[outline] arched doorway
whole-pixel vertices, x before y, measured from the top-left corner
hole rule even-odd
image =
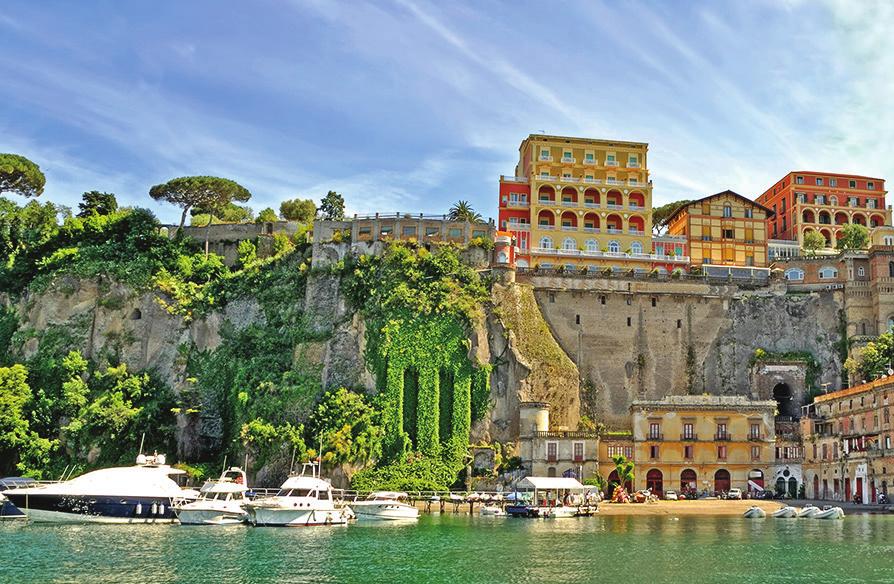
[[[646,487],[651,490],[652,493],[660,497],[663,492],[663,475],[661,471],[657,469],[652,469],[648,471],[646,478]]]
[[[813,479],[813,498],[818,499],[820,498],[819,477],[818,475],[815,475]]]
[[[680,490],[684,494],[692,492],[693,493],[698,490],[697,477],[696,471],[692,469],[686,469],[681,472],[680,480],[681,482]]]
[[[776,481],[775,489],[776,493],[780,495],[785,494],[786,490],[786,481],[784,477],[778,477]]]
[[[788,481],[788,495],[792,498],[798,498],[798,482],[794,477],[790,477]]]
[[[725,469],[718,469],[714,475],[714,490],[719,493],[729,491],[731,484],[731,480],[729,471]]]
[[[556,477],[556,468],[554,467],[549,467],[547,470],[547,476],[550,477]]]
[[[608,477],[606,497],[611,497],[613,493],[615,486],[620,484],[619,476],[617,470],[613,470]],[[628,493],[632,491],[632,483],[628,480],[624,486]]]
[[[780,383],[773,387],[773,398],[777,403],[778,415],[790,418],[794,418],[794,406],[791,388],[785,383]]]

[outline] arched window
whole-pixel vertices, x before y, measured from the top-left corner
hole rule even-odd
[[[798,268],[788,268],[784,273],[785,279],[791,281],[800,281],[804,279],[804,271]]]
[[[497,255],[497,263],[503,264],[508,263],[508,254],[504,251],[500,251]]]
[[[819,279],[832,279],[836,278],[838,274],[838,270],[836,268],[829,266],[825,266],[818,271]]]
[[[572,238],[569,237],[564,239],[563,244],[563,249],[569,251],[577,250],[577,246],[576,241]]]
[[[725,204],[723,208],[723,217],[727,218],[732,217],[732,209],[730,205],[729,204]]]
[[[894,316],[890,316],[887,321],[887,331],[891,331],[894,330]]]
[[[517,267],[521,268],[525,268],[529,267],[529,264],[527,260],[521,259],[517,261]]]
[[[889,275],[890,277],[894,277],[894,261],[890,261],[889,264]]]
[[[633,242],[631,245],[631,252],[635,254],[642,254],[643,248],[642,244],[639,242]]]
[[[616,252],[614,253],[620,252],[620,243],[616,240],[612,240],[609,244],[608,248],[610,252]]]
[[[541,238],[540,243],[540,247],[543,249],[552,249],[553,245],[552,239],[547,236],[545,236]]]
[[[830,198],[830,205],[835,206],[839,205],[838,204],[838,201],[836,196],[832,195]]]
[[[594,239],[588,239],[585,244],[586,251],[591,252],[595,252],[599,251],[598,242]]]

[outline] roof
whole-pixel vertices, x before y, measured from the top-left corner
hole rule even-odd
[[[786,175],[797,174],[824,175],[838,177],[884,181],[886,179],[861,175],[831,172],[806,170],[797,170],[795,171],[791,171]],[[793,185],[796,186],[812,186],[810,185]]]
[[[817,396],[813,399],[815,403],[819,403],[861,394],[886,385],[894,385],[894,377],[889,376],[858,385]]]
[[[603,145],[612,145],[642,147],[647,147],[648,143],[644,142],[617,140],[611,139],[563,136],[544,134],[531,134],[523,140],[522,144],[531,140],[553,140],[570,141],[590,143],[594,144],[599,143]]]
[[[539,490],[584,490],[587,488],[577,480],[573,478],[559,477],[544,477],[530,476],[523,479],[518,485],[522,487],[530,487]]]
[[[732,196],[741,200],[746,203],[750,204],[763,210],[766,212],[768,217],[772,217],[775,213],[770,209],[759,203],[754,200],[750,199],[731,190],[727,189],[727,190],[695,200],[680,206],[669,216],[666,223],[670,223],[681,211],[691,206],[698,205],[705,201],[722,196]]]
[[[746,396],[738,395],[672,395],[659,400],[634,400],[631,405],[631,411],[639,409],[646,410],[685,410],[690,409],[694,410],[717,409],[736,411],[756,411],[776,408],[776,402],[772,400],[754,400]]]

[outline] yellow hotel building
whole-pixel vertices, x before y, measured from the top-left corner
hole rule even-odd
[[[515,178],[502,179],[528,183],[530,187],[530,250],[521,250],[521,255],[530,255],[532,266],[550,267],[569,266],[576,268],[587,266],[602,266],[623,269],[636,268],[646,270],[651,268],[652,189],[647,164],[648,145],[644,143],[553,136],[533,134],[521,142]]]
[[[635,480],[637,489],[650,488],[659,495],[668,490],[686,493],[692,491],[724,492],[737,487],[744,493],[755,486],[763,488],[774,460],[775,424],[774,420],[776,401],[756,401],[743,396],[686,395],[666,397],[662,400],[634,401],[631,406],[635,462],[637,470]]]
[[[669,219],[667,234],[687,237],[689,244],[689,253],[692,265],[718,265],[766,267],[768,263],[767,230],[768,218],[774,214],[771,210],[735,192],[728,190],[695,201],[678,209]]]

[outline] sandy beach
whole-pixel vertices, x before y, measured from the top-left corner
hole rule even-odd
[[[613,504],[606,502],[600,503],[599,508],[600,515],[663,515],[677,516],[686,515],[711,516],[736,516],[741,515],[752,506],[760,506],[769,512],[774,511],[784,504],[779,501],[755,500],[739,500],[704,499],[698,500],[667,501],[662,500],[655,503],[643,504]]]

